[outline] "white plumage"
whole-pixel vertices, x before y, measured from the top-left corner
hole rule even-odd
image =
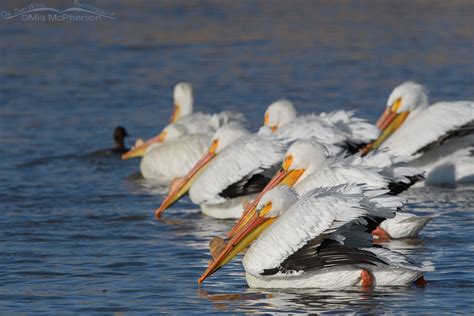
[[[258,133],[253,135],[247,134],[239,140],[235,139],[232,143],[228,142],[224,146],[220,143],[221,152],[208,165],[204,171],[200,174],[192,185],[189,192],[191,200],[195,203],[201,205],[202,211],[208,215],[220,218],[235,218],[240,216],[243,210],[239,204],[254,197],[252,193],[247,196],[243,194],[235,198],[229,198],[222,195],[232,186],[244,186],[247,181],[257,175],[270,179],[278,165],[282,161],[284,152],[292,142],[298,139],[315,139],[323,143],[332,156],[341,153],[346,143],[351,142],[352,135],[348,132],[341,131],[334,125],[339,125],[349,131],[351,122],[355,125],[354,130],[369,129],[370,124],[363,122],[359,119],[352,118],[351,113],[341,111],[322,115],[323,116],[310,115],[294,119],[290,113],[289,118],[282,109],[291,109],[291,103],[286,100],[279,100],[271,105],[267,111],[265,121],[271,119],[273,114],[270,109],[277,107],[279,109],[278,116],[287,123],[277,129],[275,133],[264,127]],[[224,127],[213,136],[215,140],[225,137],[236,130]]]
[[[299,194],[303,194],[318,187],[322,188],[347,183],[365,183],[373,187],[377,187],[388,188],[389,180],[383,176],[375,169],[365,168],[350,166],[345,166],[341,164],[336,164],[328,165],[322,169],[309,175],[304,179],[295,185],[295,189]]]
[[[316,189],[308,192],[286,210],[282,209],[278,219],[270,228],[263,232],[249,249],[243,261],[246,271],[257,276],[267,269],[273,269],[303,246],[309,241],[324,233],[328,235],[334,233],[344,225],[368,215],[374,215],[378,213],[365,204],[371,201],[365,198],[362,190],[355,186],[340,186],[332,189]],[[263,196],[256,209],[263,207],[270,200],[274,206],[278,207],[273,196],[281,194],[280,191],[289,189],[284,186],[278,186]],[[389,209],[377,215],[385,217],[393,217],[396,208],[392,208],[392,215]],[[398,208],[403,205],[402,199],[395,197],[390,197],[391,201],[396,199]]]
[[[293,143],[287,151],[286,156],[290,156],[294,159],[290,166],[290,170],[299,169],[305,170],[294,185],[295,190],[301,195],[318,187],[330,187],[342,184],[351,183],[363,183],[372,187],[388,189],[391,183],[399,182],[409,185],[411,177],[421,177],[422,172],[415,168],[405,167],[401,164],[401,160],[396,158],[385,152],[375,152],[365,157],[358,155],[346,158],[340,157],[330,157],[321,145],[315,142],[302,140]]]
[[[242,114],[226,111],[214,114],[206,114],[198,112],[194,113],[194,103],[193,90],[190,83],[182,82],[175,85],[173,96],[174,102],[174,111],[171,119],[171,123],[178,123],[187,127],[188,134],[208,134],[212,135],[218,128],[234,121],[242,122],[246,119]]]
[[[416,156],[419,150],[441,138],[449,132],[458,129],[463,126],[474,121],[474,102],[466,101],[459,101],[457,102],[440,102],[429,106],[418,111],[414,111],[409,115],[407,119],[394,134],[393,134],[383,143],[383,147],[387,147],[394,154],[406,156]]]
[[[326,188],[349,183],[358,184],[364,184],[372,188],[380,188],[388,191],[392,194],[398,194],[406,189],[415,182],[422,179],[422,171],[412,167],[406,167],[403,163],[403,157],[395,157],[385,151],[375,151],[364,157],[358,155],[346,158],[338,157],[329,157],[324,147],[313,141],[301,140],[291,144],[284,157],[291,157],[291,164],[285,166],[289,174],[295,171],[301,173],[292,185],[298,194],[302,195],[317,188]],[[416,217],[412,214],[413,220],[409,222],[390,221],[385,224],[388,230],[396,232],[391,238],[399,238],[412,237],[425,226],[432,217]]]
[[[219,204],[229,201],[225,198],[219,195],[231,185],[244,179],[249,178],[264,171],[281,162],[285,149],[282,145],[282,143],[272,136],[266,136],[250,135],[223,149],[196,180],[189,190],[190,197],[194,204]],[[243,210],[239,204],[240,208],[240,215]],[[271,172],[267,176],[271,178]]]
[[[397,212],[395,217],[386,220],[379,225],[392,239],[397,239],[408,238],[417,236],[422,229],[426,226],[428,222],[432,220],[436,216],[417,216],[413,214],[404,212]]]
[[[151,138],[144,142],[140,139],[137,139],[136,144],[133,148],[122,156],[122,159],[127,159],[144,156],[150,146],[157,144],[161,144],[175,138],[171,137],[170,132],[180,130],[179,136],[190,135],[200,135],[202,139],[205,135],[210,138],[215,133],[217,129],[233,122],[242,123],[246,119],[242,114],[226,111],[214,114],[193,113],[193,94],[191,84],[184,82],[180,82],[175,86],[173,95],[174,101],[174,108],[170,124],[163,129],[161,133]],[[151,162],[157,161],[158,151],[154,145],[154,154],[150,162],[150,156],[142,162],[141,167],[143,173],[146,178],[156,178],[161,175],[165,177],[159,180],[164,182],[169,181],[169,177],[163,167]],[[193,150],[189,151],[192,153],[198,148],[200,148],[200,143],[198,143]],[[181,147],[190,149],[189,143]],[[175,146],[173,150],[177,153],[179,147]],[[171,175],[176,174],[172,172]]]
[[[200,112],[187,115],[180,118],[176,123],[186,126],[188,130],[188,134],[207,134],[211,136],[217,129],[223,126],[232,122],[244,122],[245,118],[243,114],[234,112],[226,111],[213,114],[205,114]]]
[[[277,137],[284,139],[288,142],[294,141],[300,139],[310,139],[317,140],[320,144],[328,145],[331,155],[339,154],[342,150],[348,146],[354,146],[367,143],[375,139],[379,134],[377,127],[363,119],[354,116],[354,112],[341,110],[328,113],[310,114],[297,117],[296,110],[291,102],[287,100],[278,100],[269,106],[265,114],[265,124],[261,131],[268,134],[273,131]],[[333,146],[336,144],[339,148]]]
[[[428,95],[426,90],[423,86],[413,82],[405,82],[394,89],[388,99],[386,111],[378,123],[384,130],[384,139],[380,139],[377,146],[386,147],[392,154],[410,157],[412,165],[426,171],[426,184],[433,185],[454,185],[460,182],[474,182],[474,101],[441,102],[428,106]],[[401,116],[406,115],[406,119],[397,126],[392,127],[388,124],[402,118]],[[391,115],[392,119],[386,119]],[[386,124],[383,123],[385,116]]]
[[[355,112],[353,111],[338,110],[327,113],[323,113],[319,114],[319,117],[327,122],[332,124],[341,131],[349,135],[349,139],[352,143],[357,144],[364,144],[369,142],[373,140],[379,136],[380,132],[376,126],[361,118],[355,116]]]
[[[192,135],[183,135],[162,144],[154,144],[148,148],[140,163],[140,169],[141,173],[145,179],[152,179],[167,183],[177,177],[181,177],[187,174],[187,173],[201,157],[206,151],[209,145],[210,137],[202,134],[196,134]]]
[[[267,109],[265,113],[265,126],[273,131],[276,131],[286,125],[288,125],[298,119],[304,120],[316,120],[334,126],[342,132],[352,135],[352,139],[356,144],[357,142],[366,143],[376,138],[379,134],[378,129],[372,124],[363,119],[355,117],[353,111],[338,110],[327,113],[313,114],[309,114],[298,117],[296,109],[292,103],[284,98],[271,104]]]
[[[296,140],[305,139],[312,139],[326,146],[331,155],[337,155],[344,151],[345,144],[350,140],[350,135],[341,131],[334,126],[325,122],[316,116],[311,115],[299,117],[293,121],[280,127],[275,133],[275,136],[283,140],[288,144]]]
[[[355,285],[359,284],[361,268],[371,272],[375,280],[375,285],[404,285],[414,281],[423,275],[424,269],[414,264],[402,255],[386,249],[367,247],[367,240],[371,237],[363,238],[361,250],[367,251],[369,256],[376,258],[373,265],[357,263],[337,265],[337,256],[331,257],[335,259],[334,265],[329,261],[320,268],[314,268],[306,270],[285,270],[280,268],[279,272],[271,274],[263,272],[273,270],[278,267],[310,241],[320,237],[319,245],[326,239],[331,239],[341,245],[350,244],[354,248],[354,243],[347,242],[354,236],[360,237],[362,230],[344,229],[348,225],[366,225],[366,216],[387,217],[393,216],[395,210],[404,204],[399,197],[384,195],[380,190],[374,191],[358,186],[341,186],[324,190],[318,189],[308,192],[295,203],[287,198],[279,201],[278,196],[288,194],[288,188],[281,186],[275,188],[264,195],[257,208],[262,209],[268,202],[272,202],[274,213],[269,216],[279,215],[276,221],[259,236],[246,253],[243,262],[249,287],[289,287],[293,288],[302,287],[331,288]],[[316,259],[319,255],[314,244],[314,251],[310,255]],[[288,207],[287,211],[281,207]]]

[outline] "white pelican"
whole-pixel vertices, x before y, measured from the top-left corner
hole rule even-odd
[[[280,137],[292,138],[292,140],[309,138],[305,136],[309,133],[316,135],[319,142],[325,144],[331,144],[338,143],[346,149],[355,152],[359,147],[372,141],[378,137],[380,133],[377,127],[360,118],[355,117],[353,111],[345,111],[341,110],[328,113],[312,114],[297,116],[297,112],[293,104],[289,100],[282,99],[275,102],[268,107],[265,113],[264,122],[264,126]],[[322,124],[324,128],[320,128]]]
[[[241,220],[237,223],[229,233],[229,237],[239,231],[252,214],[259,199],[264,193],[281,183],[293,187],[298,194],[302,195],[317,188],[325,188],[348,183],[366,184],[371,187],[387,190],[391,195],[398,194],[423,178],[422,172],[415,168],[404,166],[397,162],[395,158],[384,152],[375,152],[363,158],[359,156],[344,158],[329,157],[324,147],[313,141],[301,140],[292,144],[286,152],[282,167],[269,184],[252,203],[248,205]],[[420,231],[432,217],[420,217],[405,213],[397,214],[396,219],[390,219],[383,227],[373,231],[376,236],[383,240],[394,238],[403,238],[412,237]],[[410,216],[410,221],[405,219]]]
[[[281,161],[285,150],[281,142],[272,135],[251,135],[247,129],[235,122],[222,127],[216,132],[212,139],[211,145],[208,151],[183,179],[177,181],[155,214],[158,218],[162,212],[175,202],[188,191],[192,202],[201,206],[202,213],[217,218],[239,218],[243,212],[242,202],[250,196],[261,191],[269,181]]]
[[[335,126],[314,115],[300,118],[277,128],[274,133],[268,132],[264,127],[258,134],[253,135],[236,128],[221,128],[213,138],[213,144],[209,151],[182,181],[177,182],[155,214],[156,218],[189,190],[191,201],[201,206],[201,210],[207,215],[218,218],[239,218],[243,210],[241,203],[251,199],[263,189],[277,169],[283,158],[283,154],[291,142],[299,138],[306,139],[314,139],[326,145],[332,155],[339,154],[351,140],[351,135],[338,129]],[[286,100],[280,100],[270,105],[270,108],[293,108],[292,104]]]
[[[180,82],[175,86],[173,95],[174,101],[174,108],[172,116],[170,120],[170,124],[178,123],[181,125],[186,127],[187,134],[206,134],[210,136],[220,127],[234,121],[241,122],[245,121],[243,114],[226,111],[214,114],[194,113],[193,110],[193,93],[191,84],[184,82]],[[123,159],[128,159],[143,156],[146,150],[151,144],[158,143],[162,143],[166,138],[166,134],[164,130],[162,132],[129,151],[122,156]]]
[[[423,86],[414,82],[405,82],[394,89],[387,100],[387,107],[376,125],[383,131],[379,138],[366,148],[366,151],[380,147],[387,147],[391,153],[396,155],[411,156],[413,160],[410,164],[427,172],[425,184],[430,185],[454,185],[459,182],[474,182],[474,101],[440,102],[429,106],[427,91]]]
[[[356,286],[372,287],[379,286],[410,285],[414,282],[424,284],[423,273],[431,268],[419,266],[403,255],[381,247],[373,247],[370,232],[380,219],[392,217],[396,209],[404,205],[399,197],[384,194],[380,191],[350,185],[324,189],[316,189],[300,197],[286,186],[278,186],[264,195],[258,204],[256,213],[240,233],[232,238],[216,256],[198,282],[202,283],[207,277],[228,262],[252,242],[243,259],[248,285],[253,288],[338,288]]]
[[[186,126],[189,134],[206,134],[215,132],[220,127],[232,121],[244,122],[243,114],[226,111],[213,114],[206,114],[198,112],[198,113],[193,112],[193,92],[191,83],[181,82],[176,84],[173,92],[174,106],[173,112],[170,120],[170,124],[179,123]]]
[[[164,183],[168,183],[174,179],[186,175],[189,171],[197,162],[206,151],[208,147],[211,137],[205,134],[188,134],[186,127],[178,123],[167,126],[163,131],[163,144],[153,144],[147,148],[140,163],[140,169],[142,176],[146,179],[158,180]]]

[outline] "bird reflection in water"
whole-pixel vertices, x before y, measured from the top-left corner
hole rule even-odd
[[[247,313],[261,313],[263,310],[268,312],[285,310],[297,312],[313,313],[337,311],[339,313],[353,311],[354,305],[358,305],[365,310],[366,313],[375,313],[380,312],[380,306],[374,304],[373,298],[379,296],[385,296],[390,291],[382,290],[376,290],[372,288],[358,288],[334,291],[330,291],[315,289],[294,290],[290,291],[277,290],[270,292],[266,291],[262,292],[250,289],[243,293],[212,293],[200,288],[197,293],[198,297],[211,301],[218,311],[227,310],[234,310],[237,308]]]

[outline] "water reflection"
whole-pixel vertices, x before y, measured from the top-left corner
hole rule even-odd
[[[396,292],[399,300],[403,301],[422,289],[406,287],[387,287],[389,288],[366,289],[358,288],[339,290],[298,289],[290,290],[261,291],[257,289],[249,289],[241,293],[220,293],[209,292],[203,289],[199,289],[197,293],[198,297],[208,299],[217,311],[224,311],[235,310],[247,313],[255,313],[285,311],[312,313],[351,313],[356,306],[359,313],[379,315],[385,309],[384,304],[384,298],[391,295]]]
[[[423,246],[426,244],[426,240],[419,238],[407,238],[403,239],[383,241],[374,240],[374,244],[380,245],[403,254],[409,256],[415,253],[426,252],[427,249]]]

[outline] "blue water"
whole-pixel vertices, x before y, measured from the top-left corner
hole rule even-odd
[[[186,199],[167,211],[163,221],[153,220],[153,211],[163,199],[160,188],[130,176],[138,171],[138,162],[91,156],[86,154],[111,145],[112,129],[123,124],[134,137],[150,137],[165,125],[171,112],[173,84],[184,79],[193,83],[197,110],[208,112],[234,108],[246,114],[253,129],[262,123],[264,108],[277,98],[286,97],[293,101],[302,114],[341,108],[357,110],[358,115],[374,121],[381,111],[392,88],[404,80],[413,79],[426,84],[431,91],[431,100],[474,99],[474,4],[470,1],[359,1],[355,2],[309,1],[261,1],[217,2],[164,1],[136,4],[125,0],[90,2],[100,8],[115,12],[117,19],[98,22],[23,22],[19,19],[0,21],[0,313],[76,314],[81,313],[179,313],[183,314],[232,313],[328,313],[405,314],[474,313],[474,188],[438,189],[430,188],[414,189],[404,195],[409,201],[408,209],[419,214],[439,214],[417,239],[390,244],[420,261],[431,260],[437,270],[427,274],[428,284],[425,288],[402,287],[367,290],[352,289],[337,292],[314,290],[262,291],[247,289],[240,260],[235,260],[198,288],[196,281],[207,265],[209,239],[226,231],[233,223],[206,218]],[[25,1],[1,1],[0,10],[10,10],[25,5]],[[50,1],[50,5],[60,9],[70,7],[70,2]]]

